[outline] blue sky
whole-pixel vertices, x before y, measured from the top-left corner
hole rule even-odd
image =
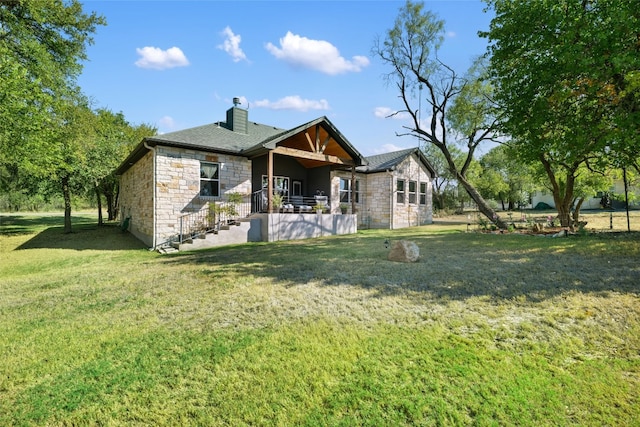
[[[135,124],[149,123],[164,133],[224,120],[234,97],[241,97],[243,108],[248,108],[250,121],[288,129],[321,116],[327,116],[349,141],[365,156],[418,145],[414,138],[396,136],[402,129],[402,119],[384,118],[390,112],[401,108],[397,91],[385,83],[383,76],[390,69],[370,53],[376,37],[382,38],[393,24],[404,1],[103,1],[87,0],[83,2],[85,12],[94,11],[106,17],[107,26],[99,27],[92,46],[86,51],[89,57],[79,81],[84,93],[93,99],[95,106],[123,112],[128,121]],[[426,6],[445,22],[446,38],[439,55],[444,62],[463,75],[474,58],[485,52],[486,40],[478,37],[477,32],[488,28],[491,16],[483,11],[485,4],[476,0],[426,1]]]

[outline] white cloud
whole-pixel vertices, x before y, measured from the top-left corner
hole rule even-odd
[[[158,122],[158,126],[161,130],[166,131],[170,131],[176,128],[176,123],[172,116],[162,116]]]
[[[234,34],[230,27],[228,25],[221,33],[225,38],[224,42],[216,47],[223,50],[231,56],[234,62],[238,62],[242,60],[247,60],[246,55],[240,47],[241,40],[241,36]]]
[[[405,120],[410,118],[410,115],[406,112],[398,112],[387,107],[376,107],[374,110],[374,116],[378,118],[384,118],[382,119],[389,118],[399,120]]]
[[[370,64],[369,58],[363,56],[355,56],[350,60],[343,58],[340,54],[339,50],[329,42],[322,40],[314,40],[295,35],[288,31],[285,37],[279,39],[280,47],[275,46],[270,42],[266,44],[266,49],[277,58],[282,60],[294,66],[299,66],[316,70],[331,75],[335,75],[347,72],[359,72]]]
[[[137,48],[136,51],[140,57],[135,63],[135,65],[141,68],[155,69],[160,70],[177,67],[188,66],[189,62],[180,48],[176,47],[172,47],[164,51],[162,49],[155,47],[148,46],[141,48]]]
[[[394,144],[388,143],[376,148],[374,148],[373,151],[374,154],[382,154],[406,149],[407,147],[401,147]]]
[[[323,99],[319,100],[312,100],[302,99],[299,95],[287,96],[276,101],[263,100],[259,101],[255,101],[252,105],[257,107],[261,107],[276,110],[281,110],[283,109],[300,111],[305,112],[311,110],[328,110],[330,109],[328,101]]]
[[[450,38],[455,38],[457,35],[457,33],[453,31],[448,31],[446,34],[447,37]]]

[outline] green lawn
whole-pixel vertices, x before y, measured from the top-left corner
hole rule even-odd
[[[466,225],[435,225],[395,231],[365,230],[356,235],[298,241],[241,245],[167,256],[148,251],[116,226],[97,227],[91,214],[74,217],[75,234],[63,235],[61,215],[12,215],[0,215],[0,426],[59,425],[343,425],[398,426],[431,425],[612,426],[640,424],[640,233],[607,233],[563,238],[465,233]],[[387,262],[384,240],[414,240],[421,249],[421,259],[413,265]]]

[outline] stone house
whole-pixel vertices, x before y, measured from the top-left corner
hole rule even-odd
[[[305,238],[325,235],[355,233],[359,226],[390,229],[432,223],[432,182],[435,172],[421,151],[416,148],[364,158],[325,116],[288,130],[248,121],[248,110],[240,108],[235,101],[227,112],[225,121],[146,138],[129,155],[116,171],[120,177],[119,212],[121,221],[132,234],[154,249],[166,247],[194,248],[252,241],[270,241]]]

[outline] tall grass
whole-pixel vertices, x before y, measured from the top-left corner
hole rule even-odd
[[[557,239],[515,235],[488,235],[462,232],[464,225],[438,225],[394,231],[366,230],[356,235],[288,242],[248,244],[166,256],[147,251],[136,240],[116,227],[97,227],[92,216],[75,217],[76,233],[65,236],[56,225],[60,217],[3,216],[0,240],[0,425],[569,425],[638,425],[640,388],[640,240],[636,233],[608,233]],[[421,249],[421,259],[413,265],[387,262],[384,240],[413,239]]]

